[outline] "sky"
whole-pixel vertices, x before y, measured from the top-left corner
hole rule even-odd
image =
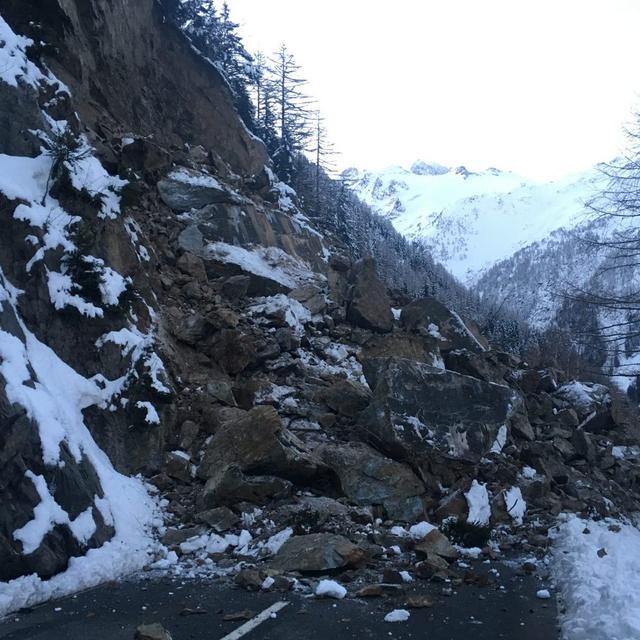
[[[394,164],[409,166],[416,158],[478,170],[492,166],[535,179],[556,178],[612,159],[624,149],[623,128],[632,124],[634,109],[640,106],[640,72],[637,65],[637,40],[640,29],[640,0],[382,0],[228,0],[232,16],[239,24],[248,50],[270,53],[286,42],[308,80],[307,92],[315,98],[339,155],[339,166],[378,169]]]

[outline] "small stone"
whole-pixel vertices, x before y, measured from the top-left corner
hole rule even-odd
[[[433,600],[429,596],[425,595],[414,595],[409,597],[408,597],[406,605],[410,608],[427,608],[433,606]]]
[[[249,620],[254,617],[254,612],[250,610],[244,610],[236,612],[223,615],[223,621],[232,621]]]
[[[363,587],[355,593],[356,597],[366,598],[377,597],[384,597],[384,590],[382,586],[378,585],[368,585]]]
[[[457,559],[460,555],[451,544],[447,537],[437,529],[433,529],[421,540],[416,544],[415,549],[416,553],[420,556],[432,557],[434,554],[444,558],[453,559]]]
[[[234,581],[238,586],[251,591],[257,591],[261,589],[264,580],[259,571],[254,569],[243,569],[235,576]]]
[[[389,568],[385,568],[383,574],[383,583],[390,584],[403,584],[404,581],[399,571]]]
[[[171,635],[160,623],[152,623],[154,624],[142,625],[137,627],[135,635],[135,640],[173,640]]]

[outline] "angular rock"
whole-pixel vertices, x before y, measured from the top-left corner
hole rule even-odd
[[[157,183],[158,191],[163,202],[174,211],[182,212],[194,209],[201,209],[209,205],[232,202],[234,199],[231,193],[213,177],[203,173],[184,168],[171,172],[168,176]]]
[[[253,569],[243,569],[235,576],[234,580],[235,584],[245,589],[252,591],[259,591],[264,580],[259,570]]]
[[[532,369],[527,369],[516,372],[515,380],[524,393],[539,393],[541,392],[552,393],[558,388],[559,380],[558,372],[550,368],[538,370]]]
[[[227,467],[234,465],[248,475],[271,474],[295,481],[315,481],[321,476],[333,475],[307,451],[304,444],[283,426],[277,411],[272,406],[258,406],[236,420],[222,423],[209,442],[202,461],[198,468],[198,475],[202,480],[216,476]]]
[[[173,640],[171,635],[160,623],[155,623],[151,624],[145,624],[137,627],[135,635],[135,640]]]
[[[459,554],[449,541],[447,537],[438,530],[434,529],[427,534],[424,538],[417,543],[414,548],[416,553],[420,556],[430,558],[435,555],[452,560],[458,558]]]
[[[234,504],[245,501],[258,505],[263,505],[272,500],[286,497],[292,493],[292,483],[279,477],[263,475],[246,476],[237,466],[225,466],[207,480],[201,498],[201,502],[204,507],[209,508]]]
[[[322,390],[320,397],[326,404],[330,408],[340,415],[352,418],[357,416],[359,412],[367,407],[371,399],[372,395],[369,389],[360,383],[350,380],[339,380],[327,388]]]
[[[339,475],[342,490],[349,499],[359,505],[383,505],[389,519],[413,522],[424,516],[423,498],[425,494],[424,485],[408,466],[384,457],[366,444],[355,443],[325,444],[315,450],[316,455]]]
[[[573,432],[572,439],[572,444],[577,455],[583,458],[589,462],[595,461],[596,455],[596,449],[591,439],[591,436],[581,429],[577,429]]]
[[[379,278],[376,272],[375,261],[371,258],[366,258],[355,264],[350,273],[351,288],[349,295],[347,310],[347,320],[356,326],[379,332],[389,332],[393,328],[394,320],[389,297],[385,286]]]
[[[454,458],[477,462],[490,451],[502,426],[510,427],[522,409],[522,401],[517,393],[509,388],[403,359],[391,358],[373,358],[362,363],[369,386],[374,389],[374,398],[370,406],[359,415],[359,423],[365,436],[375,441],[376,445],[395,458],[419,461],[434,452]]]
[[[426,335],[430,335],[438,340],[439,347],[442,352],[465,349],[474,352],[481,352],[488,349],[488,344],[475,325],[469,320],[463,321],[458,314],[449,310],[434,298],[426,297],[414,301],[402,309],[400,320],[400,325],[409,331],[415,331]]]
[[[191,472],[192,468],[192,464],[189,457],[181,452],[171,452],[166,454],[165,465],[165,471],[168,476],[182,482],[187,483],[191,481],[193,477]]]
[[[228,298],[233,300],[237,300],[246,297],[251,281],[250,277],[243,275],[236,275],[228,278],[223,282],[221,289],[222,294]]]
[[[200,431],[200,427],[197,423],[187,419],[182,425],[180,429],[180,448],[184,450],[190,450]]]
[[[449,571],[449,565],[444,559],[437,555],[434,555],[417,563],[413,568],[413,573],[423,579],[429,579],[437,575],[445,577]]]
[[[479,352],[466,349],[448,350],[443,358],[447,369],[456,372],[499,384],[505,384],[505,377],[510,370],[508,366],[504,364],[495,352],[489,351]]]
[[[361,566],[366,562],[367,554],[359,547],[355,545],[343,536],[327,533],[318,533],[300,536],[294,536],[288,539],[280,549],[271,563],[272,568],[284,571],[315,572],[330,571],[350,567],[356,568]]]
[[[224,506],[200,512],[196,516],[196,520],[206,524],[218,533],[226,532],[239,522],[240,517],[229,508]]]
[[[391,334],[374,335],[365,343],[361,356],[365,358],[380,357],[399,357],[425,363],[438,368],[444,368],[437,340],[430,335],[418,335],[402,333],[395,333]]]
[[[192,277],[200,283],[207,283],[207,277],[202,258],[194,255],[188,252],[184,252],[177,261],[177,266],[183,273]]]

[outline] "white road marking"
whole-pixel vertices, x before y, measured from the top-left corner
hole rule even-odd
[[[241,638],[271,617],[271,614],[278,612],[289,604],[289,602],[281,601],[272,605],[250,620],[245,623],[232,632],[220,639],[221,640],[237,640]]]

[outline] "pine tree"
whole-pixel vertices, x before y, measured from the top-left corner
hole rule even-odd
[[[314,178],[314,204],[316,215],[320,215],[323,206],[321,192],[322,179],[325,175],[330,174],[336,169],[332,159],[337,154],[332,144],[329,140],[324,123],[319,111],[316,111],[315,119],[314,142],[314,146],[311,150],[314,156],[315,163]]]
[[[307,82],[299,76],[300,68],[296,63],[293,56],[283,44],[275,55],[272,65],[273,82],[276,88],[277,121],[279,144],[273,155],[273,158],[279,177],[286,182],[291,182],[294,172],[294,161],[296,154],[303,153],[306,149],[311,133],[309,125],[309,98],[303,93],[302,88]]]

